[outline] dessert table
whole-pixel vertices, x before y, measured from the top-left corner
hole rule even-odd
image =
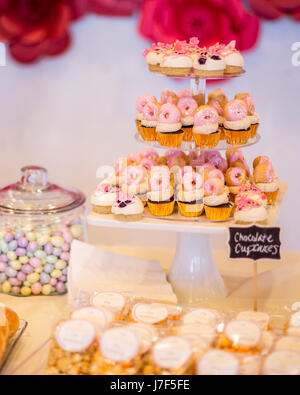
[[[47,357],[47,347],[45,347],[25,364],[19,367],[36,349],[48,339],[55,323],[64,316],[67,311],[67,296],[18,298],[1,294],[0,301],[15,310],[21,318],[26,320],[29,324],[27,329],[14,351],[3,372],[5,374],[42,374],[43,365]],[[285,251],[282,255],[282,261],[275,261],[263,260],[259,262],[259,310],[268,312],[284,319],[284,314],[287,314],[293,303],[300,301],[299,279],[300,273],[300,252]],[[213,251],[214,259],[228,289],[228,298],[221,300],[202,301],[201,305],[230,311],[252,309],[252,282],[253,266],[251,262],[243,260],[229,260],[225,251]],[[159,260],[166,274],[172,263],[175,251],[164,249],[149,249],[137,247],[130,247],[118,246],[110,247],[100,246],[108,250],[148,259]]]

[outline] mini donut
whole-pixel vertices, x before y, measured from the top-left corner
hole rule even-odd
[[[136,102],[136,108],[139,113],[142,113],[144,108],[146,104],[150,102],[154,103],[156,102],[156,98],[152,95],[146,94],[139,96]]]
[[[223,109],[226,104],[228,101],[228,100],[225,93],[222,89],[219,88],[210,92],[208,95],[208,103],[212,101],[217,101],[221,108]]]
[[[223,109],[217,100],[212,100],[208,102],[209,105],[213,107],[217,110],[219,116],[222,116],[224,111],[223,110]]]
[[[247,107],[248,113],[248,115],[253,115],[255,112],[255,107],[254,102],[252,96],[248,93],[240,93],[235,95],[235,99],[244,101]]]
[[[270,157],[264,156],[258,156],[258,157],[254,159],[253,164],[253,168],[255,169],[257,165],[265,163],[271,163],[271,162],[269,158]]]
[[[192,98],[193,96],[193,91],[189,88],[187,88],[183,90],[178,93],[177,96],[179,99],[188,97]]]
[[[143,118],[147,121],[157,121],[158,117],[159,110],[159,106],[157,104],[149,102],[149,103],[146,104],[143,109]]]
[[[215,150],[211,151],[205,151],[204,154],[205,162],[210,162],[211,159],[216,157],[220,157],[220,158],[222,157],[219,151],[214,151]]]
[[[218,169],[222,171],[224,173],[226,172],[228,167],[227,162],[224,158],[216,156],[212,158],[211,158],[209,162],[210,163]]]
[[[208,162],[204,164],[203,163],[202,167],[205,173],[206,170],[211,170],[216,169],[214,165],[211,163]]]
[[[159,191],[166,190],[170,188],[170,172],[168,167],[166,166],[156,166],[151,169],[149,182],[151,191]]]
[[[140,166],[141,166],[147,170],[145,171],[150,171],[152,167],[158,165],[158,162],[154,160],[149,158],[150,159],[145,158],[140,162]]]
[[[139,164],[139,163],[141,159],[140,155],[138,154],[130,154],[129,156],[128,154],[127,161],[128,165],[135,165]]]
[[[198,109],[194,117],[194,125],[197,126],[202,126],[214,124],[218,124],[219,117],[217,112],[215,108],[209,105],[203,105],[198,108]]]
[[[248,112],[247,107],[244,101],[235,99],[230,101],[225,105],[224,110],[224,117],[229,121],[237,121],[242,120],[246,118]]]
[[[159,123],[171,124],[175,124],[180,122],[181,118],[180,110],[178,109],[176,105],[168,103],[161,105],[161,107],[159,113]]]
[[[210,178],[204,182],[204,190],[205,196],[216,196],[220,195],[224,193],[224,185],[220,179],[218,178]]]
[[[145,177],[145,172],[143,167],[141,166],[128,166],[124,172],[124,180],[125,184],[130,185],[138,185],[142,182]]]
[[[203,178],[200,174],[195,172],[196,171],[190,171],[186,172],[183,172],[183,173],[182,177],[184,190],[187,191],[200,190],[203,184]]]
[[[230,186],[237,186],[241,185],[246,182],[247,176],[247,174],[244,168],[236,167],[230,167],[226,172],[225,176],[226,184]]]
[[[194,115],[198,107],[197,103],[193,98],[189,97],[182,97],[178,102],[178,104],[177,105],[180,110],[183,117],[192,116]]]
[[[157,152],[154,149],[150,148],[145,148],[140,152],[139,156],[142,158],[156,160],[159,156]]]
[[[161,104],[165,104],[167,103],[174,104],[176,105],[178,101],[178,97],[177,97],[176,93],[173,92],[168,90],[164,90],[161,94],[161,96],[160,100]]]
[[[248,177],[250,174],[250,169],[241,150],[239,149],[232,149],[234,150],[230,150],[226,151],[226,159],[227,157],[229,167],[242,167],[246,170]],[[244,165],[240,166],[236,166],[232,165],[235,163],[241,163]]]
[[[6,316],[8,324],[9,331],[8,338],[11,338],[17,331],[19,329],[20,323],[18,315],[12,310],[6,307]]]
[[[212,178],[216,178],[220,179],[223,183],[224,185],[225,183],[225,179],[224,175],[222,171],[218,169],[207,169],[205,172],[205,177],[204,175],[205,180]]]
[[[266,163],[262,163],[256,166],[254,170],[254,179],[256,183],[270,183],[274,181],[275,175],[274,169],[270,162]]]

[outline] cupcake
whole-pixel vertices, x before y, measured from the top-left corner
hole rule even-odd
[[[247,197],[245,197],[237,200],[237,206],[235,210],[234,217],[235,222],[239,224],[252,224],[250,223],[266,224],[268,216],[266,209],[262,204]]]
[[[250,138],[254,138],[256,136],[259,125],[260,119],[259,115],[255,112],[255,107],[254,102],[252,96],[248,93],[240,93],[235,96],[235,99],[242,100],[246,103],[247,108],[248,112],[248,118],[250,122],[250,129],[251,133],[250,134]]]
[[[225,74],[239,74],[243,72],[244,62],[244,58],[242,54],[235,48],[236,44],[236,41],[231,41],[228,45],[218,44],[208,49],[216,51],[217,54],[220,55],[225,62],[226,66],[225,70]]]
[[[107,182],[106,180],[98,185],[91,197],[91,202],[93,211],[100,214],[109,214],[111,213],[111,209],[114,202],[116,199],[118,191],[119,193],[119,188],[112,186],[112,184]]]
[[[128,194],[121,191],[117,195],[116,201],[114,203],[111,210],[117,220],[124,221],[136,221],[141,220],[144,210],[144,205],[142,201],[137,197],[133,195]]]
[[[224,124],[224,108],[228,100],[225,93],[222,89],[216,89],[208,94],[208,104],[212,106],[217,110],[219,117],[219,130],[221,131],[221,135],[220,139],[223,140],[225,139]]]
[[[220,140],[221,133],[218,129],[219,125],[219,117],[217,112],[214,107],[208,105],[204,105],[199,107],[194,117],[193,137],[197,147],[198,146],[201,148],[209,148],[217,146]]]
[[[217,53],[208,51],[204,49],[200,56],[195,59],[193,63],[194,73],[196,76],[203,77],[222,77],[224,73],[226,66],[225,61]]]
[[[176,51],[165,54],[161,61],[161,72],[166,75],[173,76],[189,76],[191,73],[193,65],[193,61],[190,55],[186,53],[180,51]]]
[[[247,179],[247,175],[246,170],[240,167],[230,167],[226,172],[225,177],[226,185],[228,186],[230,194],[230,200],[234,202],[235,202],[236,195],[238,194],[241,187],[246,183]]]
[[[155,216],[167,216],[172,214],[174,210],[175,203],[173,186],[171,185],[170,178],[170,172],[168,166],[156,166],[151,169],[149,177],[149,190],[147,195],[148,199],[147,203],[151,214]]]
[[[224,221],[228,219],[232,214],[233,204],[229,201],[228,194],[225,189],[224,183],[218,178],[208,178],[204,184],[204,188],[205,198],[204,196],[205,213],[208,219],[215,221]]]
[[[162,146],[173,147],[177,147],[182,144],[184,131],[180,128],[182,127],[180,110],[173,104],[167,103],[161,106],[159,113],[158,119],[158,123],[156,129],[158,140]]]
[[[261,163],[256,166],[254,170],[253,178],[256,185],[260,190],[266,194],[269,206],[275,203],[279,192],[279,182],[274,169],[270,161],[265,163]]]
[[[177,105],[181,113],[182,130],[184,131],[183,140],[186,141],[192,141],[193,139],[194,116],[198,107],[197,103],[193,98],[189,97],[183,97],[179,100]]]
[[[194,171],[192,167],[187,166],[182,169],[181,179],[181,183],[177,187],[177,197],[176,195],[177,202],[181,215],[189,217],[193,217],[200,216],[203,212],[204,208],[203,201],[204,192],[203,187],[203,177],[198,173]]]
[[[169,48],[165,44],[159,43],[158,44],[154,44],[143,52],[143,55],[148,66],[150,71],[156,72],[160,72],[161,71],[161,67],[160,65],[161,61],[165,54],[165,51]]]
[[[250,123],[249,119],[247,115],[248,111],[245,102],[241,100],[232,100],[227,103],[224,108],[224,128],[226,139],[228,144],[235,145],[239,145],[246,144],[250,136]]]
[[[136,118],[136,124],[139,134],[140,132],[140,128],[141,122],[143,118],[143,110],[146,104],[150,102],[152,103],[156,103],[156,99],[155,97],[151,95],[146,94],[144,95],[139,96],[136,102],[136,108],[138,112]]]
[[[147,176],[147,172],[145,168],[141,165],[139,166],[128,166],[124,172],[124,182],[122,186],[122,191],[128,194],[135,195],[146,205],[147,199],[148,183]]]
[[[150,102],[144,106],[143,111],[143,117],[140,126],[140,133],[142,137],[145,141],[156,141],[157,137],[156,132],[156,128],[158,120],[159,107],[158,104],[157,104]]]

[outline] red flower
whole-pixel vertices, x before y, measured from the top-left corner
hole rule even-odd
[[[101,14],[112,16],[112,15],[125,16],[131,15],[137,8],[142,0],[89,0],[89,7],[91,11],[96,13]]]
[[[8,43],[13,57],[21,62],[32,62],[45,55],[54,55],[59,54],[66,50],[70,43],[69,27],[72,20],[79,18],[86,12],[88,4],[88,0],[0,0],[0,40]]]
[[[222,42],[227,43],[233,40],[237,40],[237,48],[244,50],[251,48],[257,41],[259,30],[259,22],[257,18],[246,11],[241,0],[145,0],[143,4],[139,29],[142,35],[156,42],[171,42],[176,39],[183,40],[194,36],[198,37],[202,46]]]
[[[250,0],[250,4],[257,15],[263,18],[273,20],[278,18],[286,14],[298,21],[300,21],[300,0]]]

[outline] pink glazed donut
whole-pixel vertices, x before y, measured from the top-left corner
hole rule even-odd
[[[150,178],[150,185],[151,191],[159,191],[166,190],[170,188],[170,172],[168,167],[166,166],[156,166],[151,169]]]
[[[185,172],[183,175],[183,183],[184,189],[185,191],[189,191],[200,190],[203,184],[203,178],[200,174],[193,171],[188,171],[190,172]]]
[[[150,102],[154,103],[156,102],[156,98],[154,96],[147,94],[139,96],[136,102],[136,108],[139,113],[142,113],[144,108],[146,104]]]
[[[204,191],[206,196],[216,196],[222,194],[224,190],[224,186],[221,181],[217,178],[211,178],[207,180],[206,180],[204,184]]]
[[[149,102],[148,104],[147,102],[143,109],[143,118],[147,121],[157,121],[159,110],[159,108],[157,104]]]
[[[225,118],[229,121],[237,121],[245,119],[247,116],[248,110],[247,112],[247,107],[245,102],[241,100],[236,99],[230,101],[225,105],[224,110],[224,114]]]
[[[154,149],[150,148],[144,148],[139,154],[141,158],[150,159],[154,160],[158,158],[159,156],[157,152]]]
[[[202,126],[214,124],[218,124],[219,116],[215,108],[211,106],[207,105],[201,105],[195,115],[194,120],[194,125],[197,126]]]
[[[168,103],[162,105],[159,114],[159,122],[165,124],[175,124],[180,122],[181,116],[180,112],[176,105]]]
[[[124,173],[124,180],[127,185],[139,185],[143,180],[145,176],[145,173],[143,167],[139,166],[128,166]]]
[[[192,116],[194,115],[198,107],[197,103],[193,98],[189,97],[182,97],[178,102],[178,104],[177,105],[180,110],[183,117]]]
[[[218,169],[211,169],[213,170],[209,170],[207,175],[207,179],[213,178],[217,178],[221,180],[224,185],[225,183],[225,179],[224,175],[222,171]]]

